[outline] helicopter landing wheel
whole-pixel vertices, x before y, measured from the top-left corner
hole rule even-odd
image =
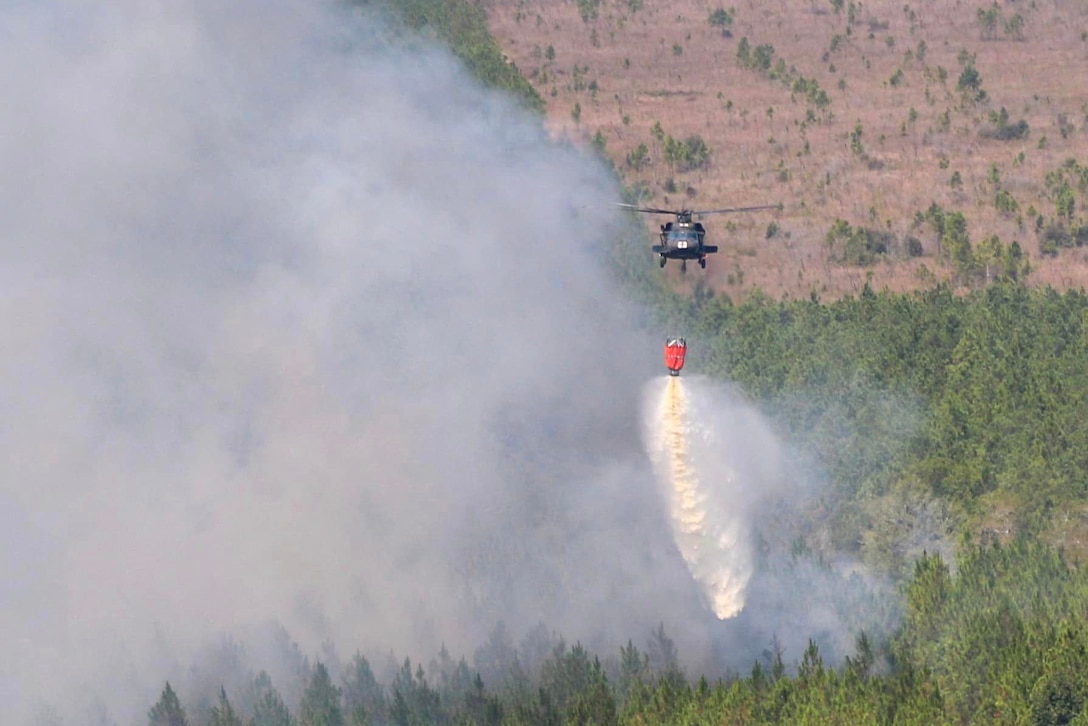
[[[667,259],[666,257],[662,256],[659,261],[659,267],[663,268],[666,265]]]
[[[705,269],[706,267],[706,258],[703,258],[699,260],[699,264],[700,268]]]

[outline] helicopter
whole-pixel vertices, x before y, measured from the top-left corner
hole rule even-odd
[[[686,209],[676,210],[642,207],[630,204],[616,204],[621,208],[642,213],[675,215],[676,220],[660,225],[660,244],[652,246],[652,251],[659,256],[659,266],[663,268],[669,258],[681,260],[681,271],[686,272],[687,261],[692,259],[697,260],[700,268],[706,269],[706,255],[718,252],[718,246],[704,244],[706,231],[703,225],[692,219],[707,215],[716,214],[781,209],[781,205],[763,205],[699,211]]]

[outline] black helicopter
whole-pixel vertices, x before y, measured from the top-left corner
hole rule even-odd
[[[668,259],[681,259],[681,272],[686,271],[687,260],[697,260],[701,268],[706,268],[706,255],[718,252],[718,246],[704,244],[706,232],[704,226],[692,218],[713,214],[744,212],[774,209],[781,209],[781,205],[764,205],[700,211],[683,209],[673,210],[640,207],[629,204],[617,204],[622,208],[643,213],[675,215],[676,221],[660,225],[660,244],[652,246],[652,251],[660,256],[659,267],[664,267]]]

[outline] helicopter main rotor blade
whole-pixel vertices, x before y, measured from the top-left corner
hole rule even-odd
[[[649,208],[639,207],[635,205],[621,203],[617,203],[616,206],[632,211],[648,213],[665,214],[677,215],[679,212],[675,210],[670,210],[655,208]]]
[[[762,205],[741,207],[717,209],[716,210],[694,211],[691,213],[695,216],[701,216],[713,214],[730,213],[755,211],[766,210],[782,210],[782,203],[775,205]]]

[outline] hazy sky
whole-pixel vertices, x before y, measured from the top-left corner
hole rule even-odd
[[[605,269],[606,249],[622,221],[608,206],[619,197],[612,180],[589,156],[549,141],[537,121],[475,85],[444,53],[398,47],[373,17],[338,15],[327,3],[189,0],[100,3],[44,0],[0,9],[0,168],[3,262],[0,273],[0,642],[13,643],[0,666],[0,701],[12,714],[41,700],[80,698],[110,682],[106,696],[145,713],[165,677],[146,664],[177,663],[206,639],[257,623],[280,622],[308,652],[329,637],[347,654],[358,646],[428,657],[440,643],[469,652],[502,617],[516,636],[541,620],[571,639],[610,641],[643,636],[656,622],[712,620],[676,553],[639,439],[638,405],[643,382],[660,371],[660,339],[639,331]]]

